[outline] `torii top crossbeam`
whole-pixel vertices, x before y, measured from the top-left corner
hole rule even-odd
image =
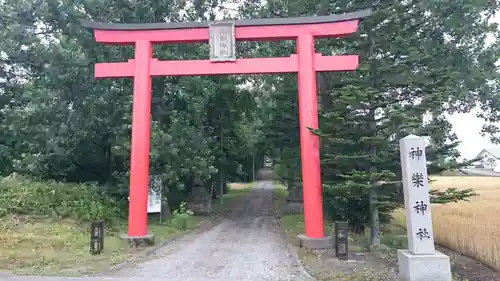
[[[311,17],[279,18],[234,21],[235,31],[234,36],[236,40],[247,41],[265,41],[294,40],[303,34],[311,35],[315,38],[328,38],[345,36],[357,32],[359,20],[369,15],[372,10],[364,10],[356,12],[338,15]],[[115,45],[132,45],[139,41],[147,41],[154,44],[209,42],[209,22],[156,23],[122,24],[81,21],[85,27],[93,29],[96,42]],[[150,76],[187,76],[208,75],[243,74],[298,73],[298,59],[296,55],[289,56],[291,57],[239,59],[229,64],[215,64],[208,60],[159,61],[153,58],[150,63]],[[315,53],[315,69],[320,72],[353,70],[357,68],[359,58],[355,55],[331,56],[324,56]],[[128,77],[134,76],[135,60],[129,60],[129,62],[96,64],[95,71],[95,78]]]
[[[305,31],[312,34],[317,38],[338,37],[356,32],[360,20],[370,15],[372,10],[369,9],[360,11],[338,15],[283,18],[249,19],[237,20],[233,22],[237,28],[235,36],[237,40],[254,41],[281,40],[292,40]],[[154,43],[183,43],[208,42],[209,36],[208,30],[210,22],[153,23],[121,24],[123,23],[105,23],[82,20],[82,26],[95,30],[95,38],[97,42],[108,44],[132,44],[136,41],[141,40],[148,40]],[[335,24],[343,21],[341,25]],[[188,28],[189,32],[185,32]]]

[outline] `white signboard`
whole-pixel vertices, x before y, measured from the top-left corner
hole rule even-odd
[[[425,152],[426,142],[424,138],[414,135],[410,135],[400,140],[400,151],[405,208],[408,243],[409,250],[415,255],[419,255],[434,254],[435,250],[433,235],[430,200],[429,192],[426,155]]]
[[[149,183],[148,188],[149,190],[148,195],[148,199],[147,212],[150,213],[161,213],[161,194],[162,182],[160,177],[158,176],[150,176],[149,179]]]

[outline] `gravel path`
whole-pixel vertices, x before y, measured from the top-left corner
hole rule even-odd
[[[286,243],[278,230],[273,216],[272,195],[273,184],[268,181],[262,181],[255,184],[254,188],[236,204],[231,215],[218,225],[208,231],[198,234],[188,235],[158,250],[149,260],[127,268],[108,277],[53,278],[49,277],[11,277],[7,280],[18,281],[91,281],[95,280],[110,281],[158,281],[162,280],[175,281],[284,281],[307,280],[293,257],[287,250]]]

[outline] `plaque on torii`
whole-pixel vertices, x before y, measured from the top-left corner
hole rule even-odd
[[[236,50],[235,29],[235,25],[234,21],[222,21],[210,23],[209,28],[209,32],[210,60],[214,62],[219,62],[236,61]]]
[[[248,19],[232,21],[135,24],[116,24],[82,21],[84,26],[93,30],[95,39],[99,43],[118,45],[135,45],[135,57],[125,62],[95,63],[95,78],[129,77],[134,79],[133,94],[129,215],[128,236],[139,237],[147,236],[147,214],[148,194],[151,96],[151,77],[156,76],[182,76],[297,73],[298,83],[302,181],[304,204],[305,241],[324,241],[324,233],[319,150],[319,137],[310,132],[309,128],[318,129],[318,121],[316,72],[353,71],[358,67],[358,55],[325,56],[315,52],[314,39],[319,38],[332,38],[341,37],[357,32],[360,20],[371,14],[371,9],[338,15],[286,18]],[[297,53],[286,57],[256,58],[236,58],[236,40],[245,41],[264,41],[295,40],[297,45]],[[153,57],[152,44],[210,43],[210,60],[177,60],[161,61]]]

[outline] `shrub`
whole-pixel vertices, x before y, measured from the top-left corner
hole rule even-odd
[[[186,202],[182,202],[179,208],[173,211],[172,216],[172,218],[170,222],[171,226],[179,229],[184,230],[188,228],[188,221],[190,217],[194,214],[192,211],[187,208],[187,206]]]
[[[121,210],[120,206],[124,202],[119,202],[102,194],[97,185],[87,184],[75,184],[61,183],[52,181],[40,182],[21,176],[14,175],[6,178],[0,179],[0,217],[9,214],[51,216],[55,218],[72,218],[81,221],[87,221],[97,219],[101,219],[108,221],[124,218],[124,214]]]

